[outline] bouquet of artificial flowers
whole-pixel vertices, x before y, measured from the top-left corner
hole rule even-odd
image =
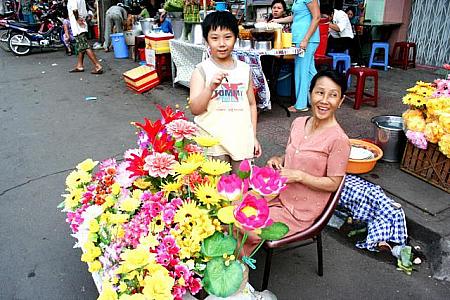
[[[82,249],[81,260],[87,263],[90,271],[93,275],[100,293],[99,299],[180,299],[188,292],[195,295],[203,288],[210,294],[226,297],[236,292],[242,281],[243,273],[242,262],[254,267],[252,255],[239,259],[240,248],[245,241],[248,231],[255,231],[264,240],[281,238],[289,230],[283,223],[273,223],[269,216],[268,201],[285,187],[285,180],[275,171],[269,168],[251,167],[247,161],[243,162],[239,175],[226,175],[232,167],[227,163],[206,157],[205,148],[216,145],[220,141],[208,136],[200,136],[196,125],[186,120],[184,113],[167,108],[159,108],[162,118],[154,122],[146,119],[144,123],[133,123],[139,128],[137,148],[127,150],[120,162],[114,159],[108,159],[100,163],[89,159],[82,162],[67,177],[65,199],[61,205],[67,214],[67,221],[76,240],[75,246]],[[234,227],[241,228],[242,234],[240,238]]]

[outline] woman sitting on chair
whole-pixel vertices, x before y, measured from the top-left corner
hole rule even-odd
[[[268,161],[267,165],[279,170],[282,176],[287,178],[288,186],[280,195],[269,203],[270,209],[270,217],[276,222],[283,222],[289,226],[289,235],[306,229],[311,226],[324,209],[332,192],[337,190],[342,179],[345,174],[351,146],[347,136],[337,121],[335,115],[336,111],[341,105],[344,99],[344,93],[346,89],[346,82],[342,77],[333,71],[321,71],[314,76],[311,82],[310,93],[312,116],[308,117],[299,117],[293,121],[287,146],[284,155],[271,157]],[[244,248],[244,255],[249,255],[258,242],[257,235],[251,235]]]

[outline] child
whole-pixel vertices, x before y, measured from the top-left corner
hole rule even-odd
[[[64,43],[66,50],[67,55],[71,56],[73,53],[73,46],[75,42],[74,36],[73,36],[71,28],[67,10],[63,8],[62,12],[63,20],[63,30],[64,32],[63,37]]]
[[[208,155],[230,162],[234,173],[238,168],[240,161],[261,156],[261,148],[256,136],[257,115],[255,98],[253,92],[253,87],[249,64],[234,59],[231,55],[238,33],[238,27],[236,19],[231,13],[224,11],[218,11],[207,15],[202,24],[203,35],[210,49],[210,58],[198,64],[192,75],[190,83],[190,109],[195,116],[194,121],[203,131],[212,136],[220,139],[220,144],[209,149]]]

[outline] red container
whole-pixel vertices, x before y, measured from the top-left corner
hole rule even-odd
[[[94,25],[93,26],[94,35],[95,39],[99,39],[100,35],[99,36],[99,31],[98,24]]]
[[[319,45],[315,53],[315,57],[318,57],[326,55],[327,43],[328,39],[329,19],[327,18],[322,18],[319,23],[319,27],[320,41]]]
[[[139,61],[146,61],[145,53],[145,49],[141,48],[139,48],[138,51],[139,57]]]

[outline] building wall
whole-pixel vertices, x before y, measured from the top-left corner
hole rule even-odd
[[[409,23],[410,21],[412,0],[385,0],[384,15],[383,22],[399,22],[403,24],[398,28],[394,29],[389,40],[391,47],[398,41],[406,41],[407,39]]]

